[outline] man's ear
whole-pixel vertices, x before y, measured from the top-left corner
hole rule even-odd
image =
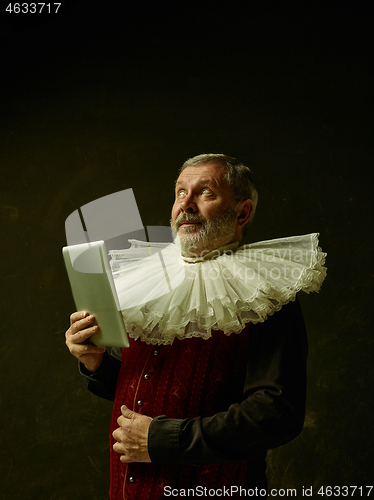
[[[242,202],[239,203],[237,209],[237,218],[239,227],[242,228],[249,220],[252,214],[253,210],[253,202],[251,199],[247,199]]]

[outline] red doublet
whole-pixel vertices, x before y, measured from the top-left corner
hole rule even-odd
[[[113,451],[114,440],[111,433],[118,427],[117,419],[121,414],[121,408],[123,404],[136,412],[153,417],[161,415],[177,419],[211,416],[219,412],[227,410],[231,404],[240,402],[243,397],[243,386],[245,378],[249,331],[248,325],[240,334],[232,334],[228,336],[219,331],[214,331],[211,339],[194,338],[174,341],[172,345],[155,346],[130,339],[130,348],[123,350],[121,369],[118,379],[110,432],[111,446],[111,482],[109,495],[111,500],[156,500],[164,498],[164,487],[182,489],[195,488],[199,486],[214,489],[232,486],[245,486],[246,462],[223,463],[203,466],[172,464],[133,463],[128,465],[121,462],[119,454]]]

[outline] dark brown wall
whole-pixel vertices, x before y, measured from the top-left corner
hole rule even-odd
[[[372,93],[369,16],[360,2],[226,2],[140,3],[135,7],[80,1],[60,15],[35,18],[2,14],[1,48],[3,73],[1,83],[0,144],[1,298],[1,397],[0,499],[106,499],[109,471],[108,430],[112,404],[98,399],[85,390],[74,361],[63,342],[73,304],[60,250],[65,243],[64,222],[69,213],[88,202],[121,189],[133,187],[144,225],[168,225],[176,171],[186,158],[204,152],[222,152],[236,156],[255,170],[260,198],[258,212],[246,242],[320,231],[320,244],[328,254],[328,277],[319,295],[300,296],[310,340],[307,417],[303,433],[293,442],[269,453],[269,479],[272,488],[297,488],[301,497],[302,486],[369,485],[372,480],[373,422],[373,337],[369,319],[372,307]]]

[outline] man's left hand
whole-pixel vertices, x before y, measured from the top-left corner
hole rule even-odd
[[[148,450],[148,431],[152,418],[135,412],[130,410],[124,405],[121,408],[122,415],[117,420],[119,427],[112,434],[116,442],[113,446],[113,450],[121,454],[120,460],[124,463],[141,462],[151,462]]]

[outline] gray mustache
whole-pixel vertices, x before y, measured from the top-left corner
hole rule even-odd
[[[175,225],[178,226],[184,222],[200,222],[204,225],[206,220],[205,218],[200,216],[196,214],[190,214],[182,213],[176,218],[175,223]]]

